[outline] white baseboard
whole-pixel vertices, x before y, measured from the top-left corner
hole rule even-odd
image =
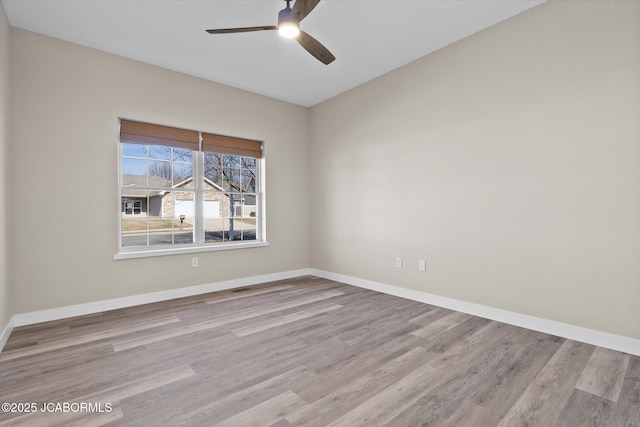
[[[310,274],[310,269],[301,269],[283,272],[243,278],[156,292],[94,302],[18,314],[14,315],[10,322],[11,328],[77,316],[97,313],[105,311],[162,301],[247,286],[273,281],[288,279],[303,276]],[[5,337],[3,332],[3,346],[11,331]]]
[[[408,299],[433,305],[501,322],[590,344],[635,355],[640,356],[640,340],[563,323],[481,305],[444,297],[409,289],[316,269],[311,269],[310,274],[320,277]]]
[[[14,327],[14,322],[15,318],[13,315],[9,320],[7,324],[0,335],[0,352],[1,352],[9,337]]]

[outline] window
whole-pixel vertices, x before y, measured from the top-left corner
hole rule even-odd
[[[126,120],[120,120],[120,174],[119,178],[120,220],[119,252],[114,258],[124,258],[265,245],[263,179],[261,174],[263,165],[262,147],[261,142]]]
[[[123,197],[122,202],[122,211],[124,215],[140,215],[142,210],[142,200],[131,200]]]

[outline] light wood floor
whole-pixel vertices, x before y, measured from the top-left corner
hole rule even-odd
[[[0,425],[159,426],[349,426],[640,426],[640,357],[630,355],[314,277],[304,277],[233,291],[227,291],[34,325],[15,329],[0,357],[0,402],[75,402],[112,404],[111,412],[0,413]]]

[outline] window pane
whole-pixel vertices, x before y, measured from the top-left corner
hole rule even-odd
[[[181,162],[192,163],[192,153],[194,153],[190,150],[178,148],[173,148],[173,161],[176,162]]]
[[[173,223],[172,219],[150,218],[149,223],[149,245],[169,245],[173,243]]]
[[[256,213],[256,194],[224,193],[210,192],[206,192],[204,203],[205,243],[228,241],[256,240],[256,226],[257,222]]]
[[[242,157],[241,161],[242,163],[242,168],[245,169],[249,169],[254,171],[255,173],[256,167],[256,160],[255,158],[247,157]]]
[[[234,168],[224,167],[224,182],[223,189],[230,191],[241,191],[241,178],[240,169]]]
[[[190,163],[179,163],[173,162],[173,185],[175,186],[179,184],[184,184],[187,179],[193,177],[193,165]],[[193,188],[193,183],[191,180],[191,184],[190,188]]]
[[[209,243],[222,242],[225,236],[224,225],[224,220],[221,218],[209,218],[205,220],[205,237],[204,239],[205,243]]]
[[[256,192],[256,177],[254,171],[248,170],[243,169],[241,173],[242,173],[241,180],[241,191],[246,192]]]
[[[257,217],[246,217],[241,219],[243,233],[242,240],[256,240],[256,223]]]
[[[149,229],[149,245],[190,244],[194,242],[193,233],[195,196],[193,192],[184,192],[160,192],[156,197],[149,197],[150,214]]]
[[[147,246],[147,224],[148,218],[145,216],[139,215],[137,216],[125,217],[123,216],[121,225],[122,241],[122,247],[135,246]]]
[[[163,195],[162,202],[162,218],[168,218],[179,219],[183,216],[192,219],[195,215],[195,193],[191,191],[178,191],[174,192],[167,192]]]
[[[147,158],[147,145],[136,144],[126,143],[122,143],[122,156],[129,156]]]
[[[236,155],[224,155],[223,158],[223,162],[226,167],[236,168],[240,168],[241,166],[241,157]]]
[[[180,230],[179,226],[174,228],[174,244],[190,244],[194,243],[193,222],[193,218],[187,218],[184,223],[184,229]],[[188,220],[191,223],[187,223]]]
[[[147,212],[148,200],[146,191],[136,190],[129,190],[123,189],[121,195],[121,236],[122,246],[145,246],[147,243],[147,237],[148,217]]]
[[[155,159],[167,160],[171,160],[172,154],[172,147],[153,145],[149,145],[149,157]]]
[[[148,201],[148,216],[154,219],[162,218],[164,209],[163,202],[171,197],[171,193],[166,193],[163,191],[150,191]]]
[[[204,174],[205,178],[221,188],[222,187],[223,177],[222,155],[213,153],[206,152],[204,155]]]
[[[123,158],[122,161],[122,186],[130,186],[147,187],[147,161],[143,159]]]
[[[233,241],[241,239],[241,225],[238,221],[233,218],[225,218],[224,224],[223,224],[226,228],[225,240]]]
[[[171,162],[165,161],[150,160],[148,169],[149,173],[149,187],[172,187],[172,180],[171,182],[172,171]]]
[[[233,241],[256,240],[256,218],[222,218],[222,227],[224,231],[224,241]]]
[[[255,218],[257,213],[257,197],[255,193],[251,194],[247,193],[243,195],[243,205],[242,218]]]
[[[219,218],[223,216],[226,216],[228,208],[228,197],[222,193],[210,192],[204,192],[204,218]]]
[[[237,208],[237,207],[241,205],[241,202],[242,198],[240,194],[234,193],[226,193],[227,198],[228,196],[228,201],[229,207],[225,213],[225,216],[234,217],[236,216]]]
[[[190,244],[194,243],[194,226],[193,205],[195,198],[193,192],[180,192],[150,191],[143,195],[137,190],[129,190],[123,189],[121,205],[122,215],[121,223],[122,235],[122,247],[133,246],[184,244]]]

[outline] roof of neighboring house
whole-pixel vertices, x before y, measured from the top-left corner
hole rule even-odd
[[[138,197],[147,197],[147,192],[143,189],[148,186],[151,187],[160,187],[171,188],[171,181],[163,177],[156,176],[152,176],[129,174],[123,174],[122,179],[123,184],[122,193],[123,196]],[[163,195],[165,191],[159,190],[149,190],[149,196],[154,197]]]
[[[213,187],[218,191],[224,191],[223,188],[213,182],[207,178],[205,176],[204,181],[212,187]],[[190,177],[185,180],[173,186],[173,188],[177,188],[185,185],[193,180],[193,177]]]
[[[163,177],[155,176],[138,175],[130,174],[123,174],[123,182],[122,195],[133,197],[146,197],[146,190],[144,190],[147,186],[155,189],[149,191],[149,197],[162,196],[171,189],[175,189],[186,185],[193,180],[192,176],[172,186],[171,181]],[[224,191],[221,187],[210,180],[204,177],[206,183],[218,191]],[[166,188],[166,190],[160,190],[156,188]]]
[[[129,174],[123,174],[123,187],[147,187],[147,185],[150,187],[171,187],[171,181],[163,177],[156,176],[152,176]],[[148,177],[148,183],[146,182]]]

